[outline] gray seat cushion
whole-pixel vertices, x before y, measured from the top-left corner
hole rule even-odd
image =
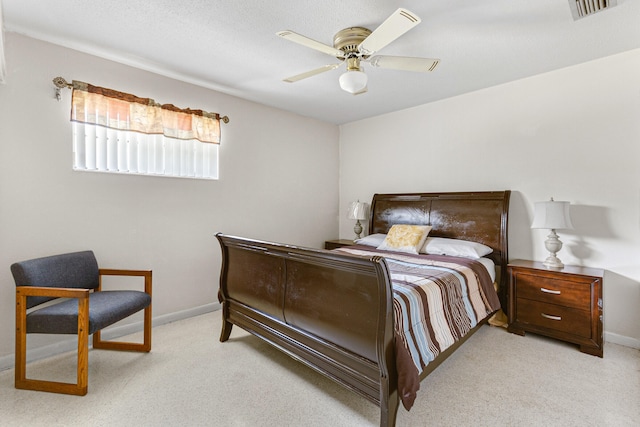
[[[91,293],[89,300],[89,334],[92,334],[149,306],[151,302],[151,296],[144,292],[136,291],[103,291]],[[27,333],[62,334],[77,334],[78,304],[76,299],[68,299],[55,304],[37,309],[27,315]]]

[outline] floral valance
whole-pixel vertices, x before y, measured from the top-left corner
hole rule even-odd
[[[72,85],[73,90],[72,99],[71,121],[93,124],[119,130],[132,131],[148,134],[162,134],[169,138],[184,139],[195,139],[202,142],[220,144],[220,115],[216,113],[210,113],[200,110],[182,109],[170,104],[160,104],[150,98],[141,98],[134,95],[73,80]]]

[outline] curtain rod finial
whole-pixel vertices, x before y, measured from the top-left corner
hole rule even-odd
[[[64,88],[71,88],[74,86],[73,85],[67,82],[64,78],[60,77],[57,77],[52,80],[55,86],[56,86],[55,93],[55,97],[59,102],[61,99],[61,89]]]
[[[57,77],[52,80],[54,84],[57,88],[71,88],[72,86],[72,84],[67,82],[64,78],[60,77]]]
[[[221,120],[226,124],[229,123],[230,120],[228,116],[224,116],[222,118],[221,116]]]

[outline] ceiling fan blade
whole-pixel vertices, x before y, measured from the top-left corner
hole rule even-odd
[[[282,81],[291,83],[296,82],[303,79],[314,76],[318,74],[338,68],[342,64],[339,63],[335,64],[331,64],[312,70],[293,76],[287,78]]]
[[[325,44],[312,39],[289,30],[280,31],[275,34],[285,39],[299,44],[319,51],[336,57],[344,57],[344,52],[331,46]]]
[[[370,55],[384,47],[420,23],[422,19],[405,9],[399,8],[391,15],[364,40],[358,45],[358,51],[364,55]]]
[[[439,63],[439,59],[424,58],[397,56],[392,56],[379,55],[369,58],[368,62],[374,67],[399,70],[421,72],[426,72],[433,71]]]

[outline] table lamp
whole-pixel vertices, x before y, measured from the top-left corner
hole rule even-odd
[[[562,243],[559,239],[556,230],[561,229],[573,229],[569,211],[569,207],[570,203],[566,201],[554,201],[552,197],[550,201],[535,203],[534,218],[531,228],[546,229],[552,230],[545,241],[545,247],[549,253],[549,255],[543,264],[548,268],[561,269],[565,266],[556,255],[562,247]]]
[[[354,232],[356,235],[356,239],[360,239],[363,229],[360,220],[367,220],[367,211],[366,204],[358,201],[351,203],[349,207],[347,215],[349,219],[355,219],[356,223],[354,227]]]

